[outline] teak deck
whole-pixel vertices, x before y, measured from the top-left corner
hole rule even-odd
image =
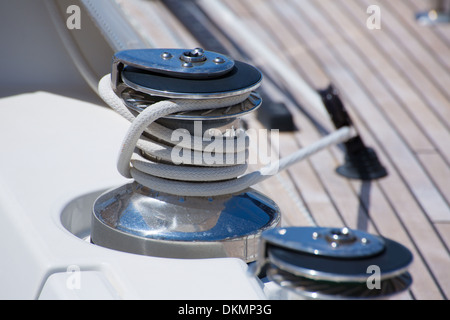
[[[277,202],[282,211],[284,225],[308,226],[312,225],[355,228],[382,235],[400,242],[412,251],[415,259],[411,269],[414,282],[409,292],[400,297],[406,299],[448,299],[450,295],[450,129],[450,25],[427,27],[418,25],[414,19],[415,13],[429,9],[429,1],[421,0],[374,1],[366,0],[208,0],[204,1],[178,1],[179,12],[193,15],[214,35],[214,40],[238,58],[244,59],[260,68],[266,77],[263,86],[275,101],[284,102],[293,115],[298,132],[280,132],[279,145],[273,145],[284,156],[315,141],[333,128],[328,118],[304,102],[294,83],[290,83],[272,67],[272,60],[252,49],[247,39],[240,33],[232,32],[226,16],[211,9],[216,4],[225,5],[240,23],[272,53],[272,59],[278,59],[299,75],[314,89],[324,88],[331,82],[340,90],[340,94],[365,143],[375,150],[389,173],[388,177],[376,181],[366,182],[345,179],[335,173],[335,169],[343,160],[342,148],[334,147],[320,153],[257,186],[261,190]],[[209,50],[207,40],[199,38],[199,26],[183,24],[161,1],[119,1],[127,12],[132,13],[152,47],[195,47],[201,44]],[[366,9],[375,3],[381,10],[381,29],[370,30],[365,24],[370,15]],[[251,127],[262,127],[255,117],[246,119]]]

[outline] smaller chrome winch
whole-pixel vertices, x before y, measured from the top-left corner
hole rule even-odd
[[[361,231],[342,228],[303,227],[291,227],[268,230],[262,234],[258,260],[255,266],[255,274],[265,273],[269,280],[273,281],[283,288],[299,296],[314,299],[379,299],[395,295],[408,289],[412,282],[411,276],[407,270],[413,259],[411,252],[404,246],[392,240]]]

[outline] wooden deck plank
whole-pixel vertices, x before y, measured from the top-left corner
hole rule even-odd
[[[230,0],[226,3],[232,11],[242,17],[240,10],[244,10],[246,19],[246,24],[249,29],[260,39],[264,42],[268,49],[272,52],[278,52],[278,41],[268,32],[260,27],[261,22],[259,18],[255,13],[254,6],[238,1],[234,0]],[[261,67],[268,62],[262,59],[257,55],[248,55],[247,58],[251,60],[256,66]],[[281,55],[277,58],[286,61],[287,58],[283,55]],[[245,44],[241,42],[241,48],[245,48]],[[263,4],[261,1],[261,5]]]
[[[332,55],[329,51],[322,53],[323,63],[323,67],[330,68],[330,72],[335,72],[335,83],[340,84],[344,91],[352,93],[350,98],[352,98],[356,106],[355,112],[359,112],[366,119],[365,124],[378,137],[379,141],[383,141],[383,146],[392,157],[398,171],[402,173],[402,178],[409,182],[409,186],[418,200],[433,220],[439,221],[444,220],[449,220],[450,216],[450,211],[447,205],[443,201],[442,197],[435,189],[432,183],[415,157],[403,141],[389,121],[386,120],[385,116],[372,101],[373,95],[366,95],[364,88],[364,81],[358,78],[358,69],[351,69],[356,62],[338,50],[347,46],[336,45],[336,40],[335,45],[329,48],[336,54]],[[304,18],[308,20],[312,12],[316,10],[305,1],[301,6],[304,10],[308,9],[308,16]],[[344,85],[341,79],[348,79],[348,85],[354,87],[351,89]],[[316,29],[326,28],[325,24],[319,24]],[[425,197],[422,193],[425,188],[429,191]],[[365,106],[364,110],[359,110],[361,105]],[[337,33],[334,37],[338,38],[340,37]],[[329,66],[334,66],[332,70]]]
[[[448,254],[438,239],[435,238],[433,242],[429,242],[430,239],[422,237],[420,241],[428,242],[424,247],[422,243],[422,253],[428,253],[429,247],[436,245],[441,248],[435,252],[433,257],[429,256],[430,260],[436,262],[435,268],[437,273],[443,276],[445,273],[445,269],[448,265]],[[424,225],[427,225],[426,229],[428,229],[426,234],[432,234],[433,230],[428,221],[422,216],[422,210],[415,205],[415,201],[409,196],[409,192],[404,192],[404,195],[409,197],[408,202],[401,201],[401,207],[399,207],[396,199],[391,200],[396,206],[397,210],[404,210],[402,207],[409,205],[411,208],[416,206],[416,213],[414,218],[420,220],[410,226],[411,229],[418,229],[414,232],[416,241],[418,241],[419,233],[423,231]],[[362,94],[359,99],[355,93],[359,89],[359,84],[354,82],[353,78],[341,70],[335,71],[335,67],[329,71],[335,73],[335,77],[346,83],[345,87],[347,92],[352,92],[352,95],[347,97],[350,101],[354,100],[357,104],[366,99]],[[362,117],[367,117],[366,124],[370,128],[370,122],[376,123],[378,127],[383,123],[383,118],[375,118],[379,115],[375,113],[368,115],[368,109],[358,115]],[[323,61],[323,66],[334,65],[339,64],[332,55]],[[397,180],[398,186],[395,190],[391,190],[392,193],[387,193],[397,196],[401,193],[401,189],[405,189],[402,182]],[[383,146],[388,146],[390,143],[390,139],[396,139],[395,134],[391,133],[390,137],[378,140],[383,141]],[[403,147],[401,141],[397,141],[389,150],[389,154],[395,153],[394,149]],[[302,9],[307,11],[308,17],[314,9],[310,7],[306,8],[305,1],[302,1]],[[417,184],[416,196],[423,191],[433,190],[432,187],[421,190],[421,185]],[[380,183],[386,187],[389,187],[393,184],[386,181],[392,180],[392,173],[390,179],[382,180]],[[411,217],[405,217],[404,224],[407,225],[412,221]],[[329,52],[322,52],[322,55],[329,55]],[[372,128],[372,132],[378,132],[376,128]],[[390,128],[385,127],[382,131],[384,132]],[[412,170],[406,170],[405,173],[408,174]],[[370,101],[366,101],[366,105],[370,105]],[[444,260],[440,257],[444,253]],[[448,208],[445,204],[443,208]],[[307,19],[306,15],[302,16]],[[404,154],[407,150],[403,150]],[[389,171],[396,171],[394,169]],[[412,169],[417,166],[413,166]],[[437,277],[440,279],[443,277]]]
[[[450,224],[448,223],[436,223],[436,227],[440,235],[443,239],[448,249],[449,247],[450,249]]]
[[[405,86],[400,85],[399,88],[411,88],[403,94],[407,106],[416,106],[411,109],[412,116],[417,118],[419,122],[425,117],[429,117],[426,122],[429,126],[422,129],[434,139],[435,144],[440,145],[440,141],[448,139],[448,130],[450,126],[450,104],[448,88],[450,84],[450,74],[446,68],[439,64],[433,55],[429,54],[425,47],[409,34],[406,27],[398,22],[398,17],[390,14],[390,10],[384,10],[383,17],[387,19],[386,30],[383,34],[386,37],[374,36],[371,38],[381,47],[386,46],[385,54],[392,59],[393,65],[397,68],[409,85]],[[447,148],[443,147],[440,150],[445,154],[448,160]],[[446,60],[450,60],[449,55]],[[361,7],[364,4],[359,3]],[[368,4],[367,0],[363,1]],[[433,127],[432,131],[429,127]]]
[[[353,28],[361,31],[358,38],[353,40],[358,42],[358,49],[363,51],[360,55],[366,56],[365,64],[372,65],[372,72],[377,75],[385,86],[386,93],[398,102],[399,106],[407,114],[391,114],[390,109],[395,108],[397,104],[389,104],[385,114],[394,121],[403,121],[408,118],[431,140],[433,145],[442,152],[447,162],[450,158],[450,152],[447,141],[450,140],[450,134],[447,126],[450,122],[450,101],[440,93],[408,57],[407,52],[403,48],[398,46],[396,40],[391,38],[391,34],[388,30],[370,31],[362,25],[358,25],[358,11],[365,12],[362,4],[350,1],[342,3],[353,15],[354,21]],[[351,16],[342,17],[340,24],[344,24]],[[440,112],[436,115],[430,105],[435,106]],[[378,92],[377,97],[383,97],[382,92]],[[409,135],[405,133],[403,138],[408,139]],[[386,104],[380,104],[381,107],[387,108]],[[406,125],[395,126],[402,129]],[[422,94],[416,93],[420,91],[424,86]],[[330,2],[328,6],[334,6]]]
[[[294,36],[283,22],[278,19],[274,18],[274,13],[266,1],[259,1],[258,5],[256,6],[249,2],[241,1],[231,0],[230,7],[238,13],[234,7],[238,4],[239,7],[245,7],[248,16],[258,21],[258,30],[264,30],[264,34],[268,35],[264,39],[266,45],[270,45],[274,52],[286,52],[286,50],[297,50],[303,48],[296,40]],[[278,58],[287,58],[284,54]],[[281,38],[279,34],[284,34]]]
[[[381,99],[378,104],[382,109],[385,105],[387,107],[385,112],[394,117],[392,119],[402,119],[402,123],[401,126],[397,126],[405,139],[405,140],[410,141],[405,137],[409,136],[416,141],[421,138],[423,139],[420,144],[410,145],[410,146],[416,153],[418,152],[417,156],[421,163],[426,169],[434,183],[438,186],[441,193],[448,201],[448,180],[446,180],[446,175],[449,169],[449,168],[443,159],[433,151],[433,148],[427,140],[417,132],[414,130],[420,130],[409,122],[407,116],[401,116],[401,113],[396,113],[395,102],[389,100],[388,96],[381,90],[377,91],[377,87],[380,84],[375,81],[369,81],[370,76],[366,77],[364,74],[365,81],[364,84],[367,84],[373,94],[375,99]],[[339,16],[338,12],[332,4],[329,4],[331,10],[336,19],[344,20],[344,18]],[[365,64],[362,63],[357,66],[357,69],[361,70],[365,70]],[[358,38],[358,46],[364,46],[364,40]],[[446,146],[450,140],[444,139]],[[374,59],[375,54],[371,54],[371,59]],[[352,59],[354,64],[358,59]],[[351,52],[344,53],[350,56]],[[432,165],[429,160],[434,160]],[[433,152],[434,156],[428,156]],[[343,28],[347,25],[343,23]],[[386,72],[386,67],[382,69]],[[376,48],[372,48],[372,52]],[[349,48],[344,47],[344,50]],[[423,157],[421,153],[424,153]]]
[[[392,2],[389,6],[389,2],[380,0],[374,1],[363,0],[354,3],[358,4],[364,12],[369,5],[378,4],[382,11],[382,19],[386,22],[381,26],[397,44],[405,53],[405,61],[399,61],[399,66],[403,62],[407,62],[409,66],[417,67],[420,71],[419,73],[425,76],[422,80],[426,86],[428,80],[433,81],[432,89],[440,89],[442,93],[448,98],[448,89],[445,84],[450,82],[450,76],[445,65],[442,65],[439,61],[418,38],[413,35],[408,25],[403,22],[402,15],[393,10]],[[408,20],[413,21],[412,17]],[[448,56],[447,58],[443,60],[448,60]],[[409,63],[410,59],[412,63]],[[442,44],[439,40],[438,42]]]
[[[381,109],[393,128],[398,120],[401,119],[402,125],[397,127],[403,139],[405,139],[412,150],[433,150],[429,139],[423,133],[408,113],[397,100],[390,91],[392,87],[385,81],[385,77],[392,81],[399,77],[393,69],[389,70],[389,65],[385,59],[377,52],[375,47],[368,41],[363,33],[354,32],[356,37],[343,36],[349,40],[350,47],[346,42],[335,46],[342,52],[343,56],[349,55],[348,60],[354,64],[354,69],[358,70],[357,75],[363,86],[369,89],[368,91],[371,97]],[[333,13],[334,18],[329,17],[336,20],[334,26],[341,28],[341,32],[349,28],[358,29],[338,10],[339,8],[333,3],[326,4]],[[386,66],[382,68],[383,75],[379,73],[379,66]],[[355,52],[355,46],[357,43],[360,53]],[[366,58],[369,53],[370,57]]]
[[[429,153],[421,153],[417,155],[424,167],[428,174],[433,180],[435,184],[442,194],[446,200],[448,205],[450,202],[450,168],[442,159],[438,154],[433,152]]]
[[[433,242],[427,244],[431,246],[433,245],[438,245],[440,248],[441,255],[444,254],[444,260],[440,257],[438,252],[436,252],[433,258],[437,266],[435,266],[437,272],[442,275],[446,273],[445,269],[448,265],[448,253],[442,246],[439,240],[435,238]],[[418,233],[422,232],[425,226],[422,224],[426,224],[428,229],[426,234],[428,234],[432,237],[433,230],[426,219],[422,216],[422,211],[420,208],[416,208],[417,215],[413,218],[421,220],[411,225],[412,229],[417,229],[415,233],[415,239],[419,240],[418,239]],[[346,72],[335,72],[336,76],[336,78],[339,78],[344,81],[347,77],[348,82],[346,88],[348,92],[354,92],[359,89],[357,83],[352,84],[353,79],[346,74]],[[415,207],[415,201],[408,194],[408,192],[405,192],[404,196],[409,196],[408,202],[402,201],[400,208],[397,201],[397,210],[405,210],[401,208],[405,206]],[[401,192],[402,182],[398,180],[398,186],[395,190],[391,190],[392,193],[387,194],[392,195],[398,196]],[[356,101],[357,104],[362,98],[362,102],[364,98],[362,95],[359,99],[356,99],[356,95],[352,94],[354,95],[348,97],[349,101]],[[326,60],[323,65],[326,66],[331,63],[333,65],[333,59],[335,64],[339,62],[334,60],[334,57],[328,57],[332,60]],[[375,120],[373,117],[377,114],[373,114],[368,118],[372,120],[378,125],[382,124],[382,119]],[[392,185],[392,183],[388,183],[388,180],[393,180],[391,179],[386,179],[379,182],[387,187]],[[420,190],[421,186],[420,184],[417,184],[417,188],[419,188],[416,193],[423,192],[427,192],[431,189],[427,188]],[[409,224],[411,217],[405,217],[404,221],[405,225]],[[389,138],[385,139],[380,139],[380,141],[383,141],[383,145],[386,145],[389,139]],[[307,11],[309,16],[313,8],[309,7]],[[429,246],[424,246],[422,251],[423,253],[430,249],[424,249]],[[362,116],[367,116],[366,111],[358,115]],[[306,10],[305,3],[306,2],[302,2],[302,8]],[[426,242],[431,239],[425,239],[424,236],[422,240]],[[371,126],[366,120],[366,124],[369,128]],[[377,132],[377,130],[372,128],[373,132]],[[401,147],[401,142],[398,146],[396,147]],[[396,203],[394,198],[392,203]],[[443,205],[445,209],[448,206]],[[394,134],[391,138],[395,138]],[[394,150],[390,150],[391,154]],[[448,282],[447,284],[447,291],[448,289]],[[406,173],[410,171],[409,169]],[[390,177],[392,178],[392,173]],[[330,70],[332,71],[336,69]],[[429,261],[433,261],[432,259]]]

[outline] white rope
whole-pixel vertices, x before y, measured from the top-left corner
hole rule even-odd
[[[238,164],[209,164],[204,163],[201,152],[193,152],[193,162],[196,166],[182,164],[178,165],[170,164],[173,147],[141,136],[145,131],[154,137],[155,120],[179,112],[226,107],[241,103],[247,99],[249,94],[233,96],[222,99],[200,100],[191,100],[185,99],[167,100],[152,104],[135,117],[111,88],[110,74],[101,79],[99,86],[99,93],[105,102],[125,118],[130,121],[131,125],[126,135],[121,148],[117,165],[119,171],[124,177],[133,178],[139,183],[147,187],[158,191],[181,196],[214,196],[237,193],[246,189],[262,181],[321,150],[333,145],[346,141],[355,135],[354,129],[347,127],[342,128],[307,147],[300,150],[291,155],[254,172],[243,175],[247,168],[246,163]],[[244,152],[246,161],[248,154],[246,150],[237,150],[233,158],[238,158],[240,153]],[[143,151],[156,161],[143,157],[139,154],[139,150]],[[171,130],[159,126],[156,130],[168,132]],[[223,137],[223,143],[232,138]],[[200,158],[197,162],[196,156]]]

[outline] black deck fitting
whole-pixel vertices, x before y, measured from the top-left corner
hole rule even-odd
[[[362,180],[375,180],[387,176],[387,172],[380,162],[376,153],[373,149],[366,146],[360,136],[358,135],[344,142],[345,152],[345,163],[336,169],[337,173],[348,178]],[[340,98],[337,90],[330,84],[326,89],[318,91],[336,129],[339,129],[345,126],[353,126],[352,121],[345,108]]]
[[[257,119],[268,129],[277,129],[283,132],[297,131],[297,129],[294,123],[292,114],[284,103],[280,102],[273,101],[268,95],[263,92],[260,92],[263,102],[260,108],[257,113]]]

